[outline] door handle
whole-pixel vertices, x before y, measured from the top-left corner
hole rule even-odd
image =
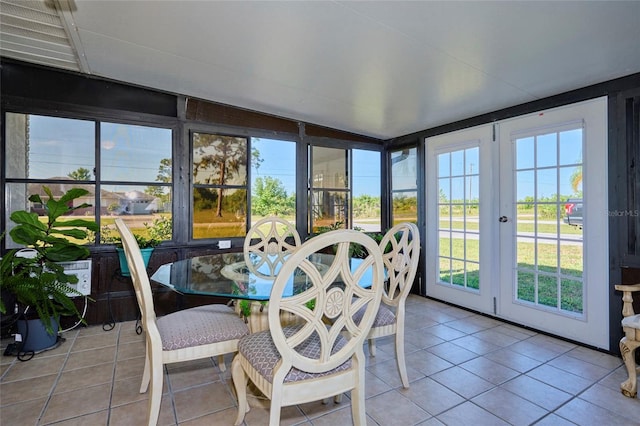
[[[508,221],[508,220],[507,216],[500,216],[499,218],[499,222],[502,223],[504,223]]]

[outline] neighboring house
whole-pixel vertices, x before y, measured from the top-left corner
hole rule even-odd
[[[139,215],[150,214],[162,210],[164,206],[160,199],[137,190],[126,192],[113,192],[105,190],[101,190],[100,205],[102,215],[113,214],[118,215],[122,214]],[[95,185],[83,184],[68,178],[54,177],[55,180],[68,180],[70,183],[54,183],[45,185],[51,190],[51,192],[56,199],[73,187],[83,188],[89,191],[87,195],[74,200],[74,205],[79,205],[83,203],[91,204],[92,207],[75,211],[74,215],[84,215],[93,212],[95,200],[94,191]],[[44,192],[42,184],[37,184],[33,183],[28,185],[27,189],[29,195],[38,193],[45,203],[49,196]],[[34,203],[31,207],[31,211],[40,215],[45,214],[45,209],[43,205],[39,203]]]
[[[117,193],[123,197],[119,200],[122,207],[121,214],[139,215],[152,213],[153,205],[151,209],[147,208],[155,201],[155,197],[149,195],[139,191],[129,191],[131,192]]]

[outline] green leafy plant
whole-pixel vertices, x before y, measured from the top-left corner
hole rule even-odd
[[[53,334],[51,318],[57,319],[61,316],[74,316],[81,320],[81,315],[71,298],[67,294],[79,293],[69,285],[78,283],[77,275],[67,275],[59,262],[73,261],[86,258],[90,253],[88,248],[75,242],[85,240],[90,232],[97,230],[97,223],[82,219],[61,219],[77,210],[91,207],[85,203],[74,206],[72,201],[89,193],[83,188],[72,188],[57,200],[47,186],[42,187],[49,198],[45,203],[38,194],[31,195],[28,201],[45,205],[46,215],[46,222],[41,221],[38,214],[26,211],[14,211],[9,217],[16,225],[9,233],[15,243],[24,245],[34,250],[32,257],[22,257],[17,249],[12,249],[3,256],[0,262],[0,289],[14,295],[16,303],[33,308],[49,333]],[[0,312],[7,313],[4,301],[0,300]]]
[[[134,233],[134,237],[141,249],[149,248],[153,248],[160,244],[163,241],[171,239],[172,235],[172,223],[170,217],[163,216],[156,219],[150,224],[146,222],[143,224],[146,231],[146,235],[138,233]],[[101,229],[101,242],[104,244],[114,244],[119,248],[123,248],[119,234],[108,225],[103,225]]]
[[[346,229],[343,221],[337,221],[332,224],[324,226],[320,226],[316,227],[314,235],[318,235],[335,230]],[[355,244],[350,244],[349,250],[350,252],[350,256],[356,258],[362,258],[366,257],[367,253],[361,245]],[[384,233],[374,232],[367,232],[365,233],[371,237],[379,244],[384,236]],[[364,229],[355,225],[352,230],[360,231],[364,231]],[[385,248],[385,253],[387,250]]]

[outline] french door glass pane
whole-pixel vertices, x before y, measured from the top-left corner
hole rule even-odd
[[[582,289],[583,256],[582,227],[568,224],[567,213],[571,199],[578,199],[582,209],[582,128],[560,131],[546,131],[537,135],[518,138],[514,141],[516,165],[514,173],[516,182],[516,256],[517,300],[535,305],[545,309],[581,314],[583,310]]]
[[[480,269],[479,230],[479,147],[472,147],[466,149],[451,151],[439,154],[437,158],[438,172],[438,215],[439,233],[438,244],[439,260],[438,264],[440,269],[438,275],[441,283],[478,291],[480,287],[479,273]]]

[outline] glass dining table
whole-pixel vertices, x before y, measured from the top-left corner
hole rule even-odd
[[[250,255],[245,258],[244,253],[224,253],[190,258],[162,265],[158,269],[149,279],[182,294],[216,296],[234,300],[236,309],[239,315],[244,315],[252,332],[268,329],[267,304],[275,278],[286,257],[282,257]],[[285,288],[285,292],[292,296],[308,289],[306,277],[301,274],[290,278],[290,282]],[[335,257],[333,255],[316,253],[309,258],[316,266],[318,270],[328,269]],[[351,271],[355,270],[363,259],[352,258]],[[371,270],[368,270],[361,281],[366,286],[372,282],[365,275],[372,274]],[[282,316],[281,320],[286,323],[295,319]],[[241,310],[242,300],[248,301]]]

